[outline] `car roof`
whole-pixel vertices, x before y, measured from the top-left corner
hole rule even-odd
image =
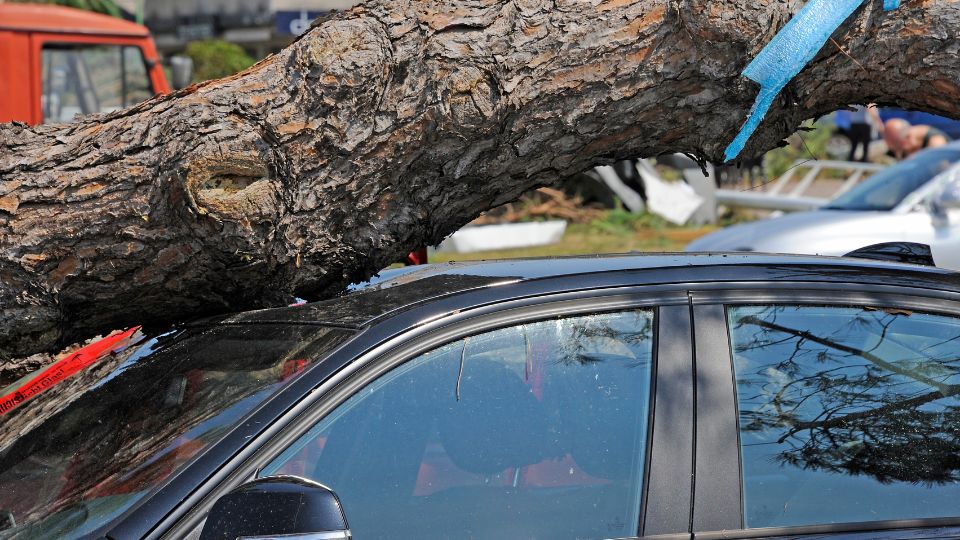
[[[53,5],[39,4],[0,3],[0,30],[28,32],[77,33],[81,34],[148,37],[150,32],[143,26],[118,18],[73,8]]]
[[[609,276],[629,274],[626,280],[631,285],[662,285],[674,283],[791,281],[855,283],[911,286],[960,293],[960,273],[938,268],[869,259],[796,255],[742,253],[667,253],[663,254],[624,254],[443,263],[415,266],[385,271],[369,282],[352,287],[352,291],[337,298],[295,306],[252,311],[198,322],[198,324],[275,322],[325,324],[360,329],[397,312],[454,295],[482,290],[488,292],[487,301],[511,298],[511,285],[552,280],[565,280],[556,291],[612,286],[625,280],[611,280]]]

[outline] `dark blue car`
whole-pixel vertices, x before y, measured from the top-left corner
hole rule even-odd
[[[619,256],[434,265],[408,270],[333,300],[199,321],[149,339],[132,334],[84,367],[0,415],[0,538],[203,538],[511,539],[930,538],[960,538],[960,275],[933,267],[861,258],[685,254]]]

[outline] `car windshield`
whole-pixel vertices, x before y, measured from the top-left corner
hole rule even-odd
[[[44,122],[71,122],[75,115],[108,112],[127,107],[151,97],[155,94],[149,75],[147,64],[139,47],[107,44],[57,44],[44,44],[41,51],[42,96],[41,100]]]
[[[910,194],[944,171],[960,159],[960,147],[931,149],[915,157],[882,170],[867,180],[831,201],[821,209],[868,211],[889,211],[896,207]]]
[[[183,329],[101,357],[77,373],[56,382],[0,416],[0,538],[75,538],[95,532],[121,515],[207,447],[221,439],[245,415],[350,335],[350,331],[303,325],[225,326]],[[22,395],[14,384],[13,395]],[[21,389],[32,383],[19,383]]]

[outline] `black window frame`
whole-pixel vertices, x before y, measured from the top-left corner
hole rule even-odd
[[[253,443],[257,448],[238,456],[192,497],[184,501],[180,519],[166,531],[161,523],[162,538],[181,537],[195,530],[218,497],[254,477],[256,473],[317,422],[366,385],[401,364],[423,353],[466,336],[524,323],[591,314],[654,309],[654,359],[646,460],[643,473],[639,530],[640,535],[628,538],[641,539],[654,536],[662,540],[690,540],[690,514],[677,512],[677,508],[692,509],[693,425],[693,397],[688,390],[693,379],[692,362],[691,310],[686,290],[678,291],[676,287],[625,287],[616,289],[555,294],[539,297],[504,301],[473,310],[454,313],[403,333],[355,358],[320,386],[294,410]],[[416,318],[416,312],[409,312],[398,318]],[[673,328],[664,340],[664,328]],[[671,503],[651,505],[651,500]],[[661,322],[666,318],[672,322],[665,327]],[[664,411],[674,411],[669,419]]]
[[[730,307],[749,305],[779,305],[895,308],[906,309],[916,312],[960,318],[960,295],[936,290],[894,286],[849,285],[839,288],[834,284],[803,284],[798,287],[780,283],[765,290],[721,288],[692,292],[696,344],[697,396],[696,426],[726,426],[726,429],[698,430],[696,445],[699,470],[695,470],[695,494],[693,538],[699,540],[773,538],[801,538],[811,535],[840,534],[850,538],[928,538],[960,537],[960,511],[956,517],[894,520],[748,529],[744,527],[742,465],[735,373],[731,351],[727,311]],[[718,401],[703,400],[701,395],[713,395]]]

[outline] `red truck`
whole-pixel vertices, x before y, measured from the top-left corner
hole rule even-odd
[[[34,124],[71,121],[75,115],[110,111],[130,106],[156,94],[169,92],[170,88],[159,60],[156,47],[146,27],[124,20],[72,8],[41,4],[0,3],[0,122],[19,121]]]

